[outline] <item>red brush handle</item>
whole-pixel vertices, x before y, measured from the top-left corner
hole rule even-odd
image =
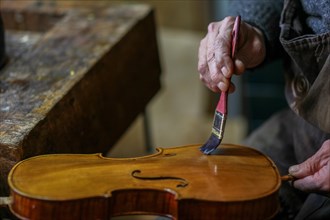
[[[234,26],[232,32],[232,46],[231,57],[234,59],[236,52],[236,46],[238,41],[239,29],[240,29],[241,17],[239,16],[237,16],[235,20]],[[218,104],[216,108],[217,111],[223,113],[223,114],[227,114],[227,107],[228,91],[224,91],[226,92],[221,92],[220,98]]]

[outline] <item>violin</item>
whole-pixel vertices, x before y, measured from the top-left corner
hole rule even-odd
[[[21,219],[64,219],[109,219],[116,216],[142,214],[164,216],[181,220],[206,219],[211,220],[215,219],[234,220],[242,219],[249,220],[259,220],[271,219],[279,210],[278,192],[281,184],[281,178],[275,165],[269,158],[258,151],[249,147],[227,144],[222,144],[212,155],[204,155],[199,149],[201,145],[195,145],[167,148],[157,148],[157,152],[152,155],[133,158],[106,158],[99,154],[54,154],[38,156],[26,159],[15,165],[9,173],[8,180],[11,191],[11,202],[9,206],[11,212]]]

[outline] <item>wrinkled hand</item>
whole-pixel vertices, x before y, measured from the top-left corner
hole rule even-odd
[[[264,60],[266,52],[263,36],[260,30],[244,22],[241,22],[239,34],[239,40],[234,62],[231,57],[231,35],[235,19],[234,17],[228,17],[218,22],[210,23],[208,27],[208,34],[200,41],[199,53],[198,70],[200,74],[200,78],[205,85],[214,92],[226,91],[233,92],[235,88],[233,84],[230,84],[230,79],[233,73],[240,74],[244,72],[246,68],[251,68],[257,66]]]
[[[293,183],[294,187],[303,191],[310,192],[315,192],[323,194],[330,196],[330,139],[323,143],[320,149],[311,157],[302,163],[297,165],[295,165],[289,168],[289,173],[297,179]]]

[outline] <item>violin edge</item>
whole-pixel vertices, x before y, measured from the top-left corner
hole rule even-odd
[[[195,145],[181,146],[169,148],[157,148],[158,153],[136,158],[112,158],[104,157],[100,154],[65,154],[67,155],[59,154],[35,156],[38,158],[44,158],[50,156],[54,156],[69,157],[64,160],[69,160],[73,161],[73,167],[71,162],[68,164],[76,170],[76,169],[80,163],[83,169],[90,166],[87,162],[84,158],[93,156],[96,166],[94,167],[98,170],[93,169],[89,171],[100,171],[99,160],[104,158],[107,161],[119,161],[119,163],[114,164],[120,164],[120,161],[132,161],[129,164],[125,162],[125,167],[130,167],[129,171],[140,170],[135,166],[137,163],[136,159],[151,158],[160,155],[164,156],[151,161],[156,164],[158,160],[170,162],[172,157],[176,155],[178,156],[176,160],[180,160],[178,166],[186,163],[181,161],[184,159],[191,158],[195,161],[200,161],[198,162],[187,166],[182,174],[182,178],[185,178],[185,174],[193,171],[192,174],[194,174],[196,170],[193,166],[200,166],[201,164],[205,164],[207,170],[212,167],[212,169],[217,167],[220,168],[224,165],[230,165],[232,160],[229,158],[236,157],[244,160],[244,162],[234,163],[235,168],[238,164],[242,173],[259,167],[267,167],[265,171],[272,171],[266,177],[270,175],[272,180],[271,182],[272,186],[267,188],[267,192],[259,191],[256,196],[252,197],[245,195],[245,199],[239,200],[229,200],[231,199],[213,201],[202,199],[199,197],[191,197],[183,196],[182,191],[178,191],[169,187],[174,182],[170,182],[171,184],[163,184],[168,188],[157,188],[159,185],[152,187],[152,189],[147,189],[145,186],[149,186],[148,184],[138,190],[137,188],[130,189],[126,187],[123,189],[114,188],[101,195],[63,200],[51,198],[47,201],[45,197],[39,198],[32,197],[27,193],[25,198],[24,196],[19,188],[11,188],[14,202],[10,207],[14,213],[24,213],[17,210],[23,207],[18,204],[28,204],[31,206],[24,212],[30,212],[27,210],[32,210],[36,212],[36,207],[40,207],[40,212],[51,204],[59,204],[51,208],[52,212],[58,212],[55,210],[64,209],[67,207],[85,207],[89,204],[98,204],[98,206],[111,210],[109,205],[113,203],[121,203],[117,201],[113,202],[118,195],[123,198],[127,197],[131,198],[132,195],[139,194],[142,199],[148,194],[153,195],[152,198],[159,198],[159,195],[164,195],[168,202],[164,207],[168,207],[171,206],[174,211],[169,211],[167,210],[165,214],[176,215],[175,213],[185,213],[185,206],[188,212],[189,210],[197,216],[201,215],[200,211],[194,210],[203,205],[207,204],[206,209],[209,205],[210,213],[215,212],[219,208],[214,208],[221,204],[230,204],[236,206],[235,204],[240,204],[241,212],[244,213],[246,208],[244,203],[252,204],[254,200],[261,206],[267,201],[272,204],[273,208],[268,214],[275,212],[275,207],[277,207],[277,200],[279,187],[281,183],[277,168],[272,160],[259,151],[249,147],[230,144],[223,144],[222,149],[218,156],[214,155],[205,155],[201,152],[199,150],[200,145]],[[251,156],[254,159],[261,159],[257,166],[245,167],[245,158],[249,161]],[[134,203],[130,210],[126,211],[121,209],[111,213],[133,213],[143,200],[138,203]],[[154,178],[153,174],[147,172],[142,176],[138,175],[142,181],[145,179],[149,180]],[[175,176],[176,171],[172,173],[168,168],[164,167],[166,172],[162,172],[162,177],[168,177],[169,174]],[[31,166],[29,166],[20,171],[19,173],[23,174],[23,178],[29,177],[21,171],[31,170]],[[62,169],[63,161],[59,158],[57,158],[58,164],[62,164],[57,168]],[[83,156],[80,162],[70,156]],[[149,160],[139,160],[145,165],[149,166],[152,163],[145,163]],[[29,158],[17,164],[17,166],[22,165],[24,161],[28,161],[35,158]],[[34,173],[39,174],[44,169],[37,169]],[[46,160],[48,164],[52,164],[55,160]],[[96,208],[92,205],[90,212],[94,212]],[[122,204],[126,204],[128,200],[122,199]],[[34,164],[40,166],[40,161],[35,161]],[[249,175],[247,180],[253,179],[253,176]],[[78,208],[83,212],[88,212],[83,208]],[[47,170],[52,171],[53,167],[52,166]],[[102,213],[102,215],[109,215],[109,213]],[[218,163],[219,160],[226,163]],[[204,174],[198,179],[205,177]],[[148,170],[141,169],[143,172]],[[185,153],[187,151],[193,154]],[[118,175],[113,177],[117,179]],[[155,210],[149,210],[150,213]],[[121,167],[115,167],[115,169],[120,168]],[[133,197],[132,201],[136,201]],[[242,147],[247,148],[242,150]],[[70,168],[68,173],[71,173]],[[262,175],[261,180],[264,178]],[[161,175],[158,172],[157,175]],[[38,177],[37,180],[41,180]],[[197,202],[200,205],[196,205]]]

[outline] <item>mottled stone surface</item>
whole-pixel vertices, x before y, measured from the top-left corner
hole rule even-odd
[[[153,11],[149,6],[132,4],[126,5],[93,4],[86,7],[69,7],[71,5],[41,8],[27,3],[13,5],[10,1],[2,1],[2,14],[6,29],[6,43],[9,60],[7,64],[0,72],[0,195],[8,195],[8,188],[6,178],[12,166],[20,160],[36,155],[52,153],[86,153],[105,152],[109,150],[136,117],[143,111],[147,104],[160,88],[160,68]]]

